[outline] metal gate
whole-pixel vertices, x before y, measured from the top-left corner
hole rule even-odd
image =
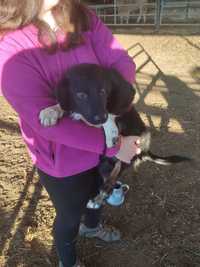
[[[96,11],[97,15],[104,21],[104,23],[110,26],[129,26],[133,25],[140,26],[153,26],[157,27],[164,25],[200,25],[200,0],[196,1],[190,0],[181,1],[183,0],[109,0],[95,1],[93,0],[91,5],[89,2],[89,6]]]
[[[167,1],[162,1],[160,19],[160,25],[194,25],[199,24],[200,26],[200,0],[196,1],[181,1],[165,0]]]

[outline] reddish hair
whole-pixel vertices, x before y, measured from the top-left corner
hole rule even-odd
[[[48,47],[48,51],[55,51],[57,47],[57,42],[55,34],[51,29],[49,25],[39,19],[39,15],[42,7],[43,0],[10,0],[8,1],[0,0],[0,34],[3,35],[10,31],[20,29],[30,24],[35,24],[38,29],[39,29],[38,38],[44,47]],[[89,28],[90,23],[89,20],[89,12],[85,5],[81,4],[78,0],[60,0],[58,4],[53,8],[52,12],[57,23],[64,33],[69,35],[63,43],[62,49],[67,49],[75,47],[83,42],[82,36],[82,32],[87,31]],[[66,31],[69,25],[68,26],[69,20],[74,27],[74,31],[70,33]],[[48,40],[48,45],[47,43],[45,40]]]

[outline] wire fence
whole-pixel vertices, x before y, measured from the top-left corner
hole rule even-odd
[[[129,26],[133,25],[142,26],[152,26],[159,27],[163,25],[200,25],[200,0],[196,1],[189,0],[185,1],[179,0],[118,0],[109,0],[95,1],[93,0],[92,3],[88,3],[91,8],[96,11],[97,15],[103,20],[105,24],[112,26]]]
[[[169,1],[163,1],[161,7],[160,12],[161,10],[160,17],[160,25],[171,25],[169,24],[175,25],[173,24],[180,25],[194,25],[199,24],[200,26],[200,0],[196,1],[171,1],[167,0]]]

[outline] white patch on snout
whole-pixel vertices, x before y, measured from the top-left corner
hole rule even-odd
[[[70,115],[70,117],[74,120],[81,120],[87,124],[88,125],[93,127],[100,128],[102,127],[102,124],[96,125],[90,123],[83,117],[84,116],[80,114],[75,112],[72,112]]]
[[[74,112],[73,111],[70,115],[70,117],[74,120],[81,120],[83,116],[81,114]]]

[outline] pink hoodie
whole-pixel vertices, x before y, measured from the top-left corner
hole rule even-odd
[[[61,119],[56,126],[46,128],[40,125],[38,117],[40,110],[49,106],[56,104],[53,92],[56,84],[66,70],[73,65],[81,63],[93,63],[116,68],[129,82],[133,82],[135,75],[135,65],[133,61],[118,43],[108,28],[93,14],[91,29],[83,34],[86,43],[76,48],[66,52],[60,50],[54,54],[49,54],[42,49],[37,37],[37,29],[34,25],[30,25],[20,30],[15,31],[6,35],[0,43],[0,86],[5,97],[19,115],[21,132],[34,164],[39,168],[51,176],[60,177],[70,176],[85,171],[98,165],[99,161],[99,156],[103,153],[105,141],[102,129],[91,127],[86,125],[82,122],[74,121],[67,117]],[[106,150],[106,156],[114,156],[117,152],[117,147]]]

